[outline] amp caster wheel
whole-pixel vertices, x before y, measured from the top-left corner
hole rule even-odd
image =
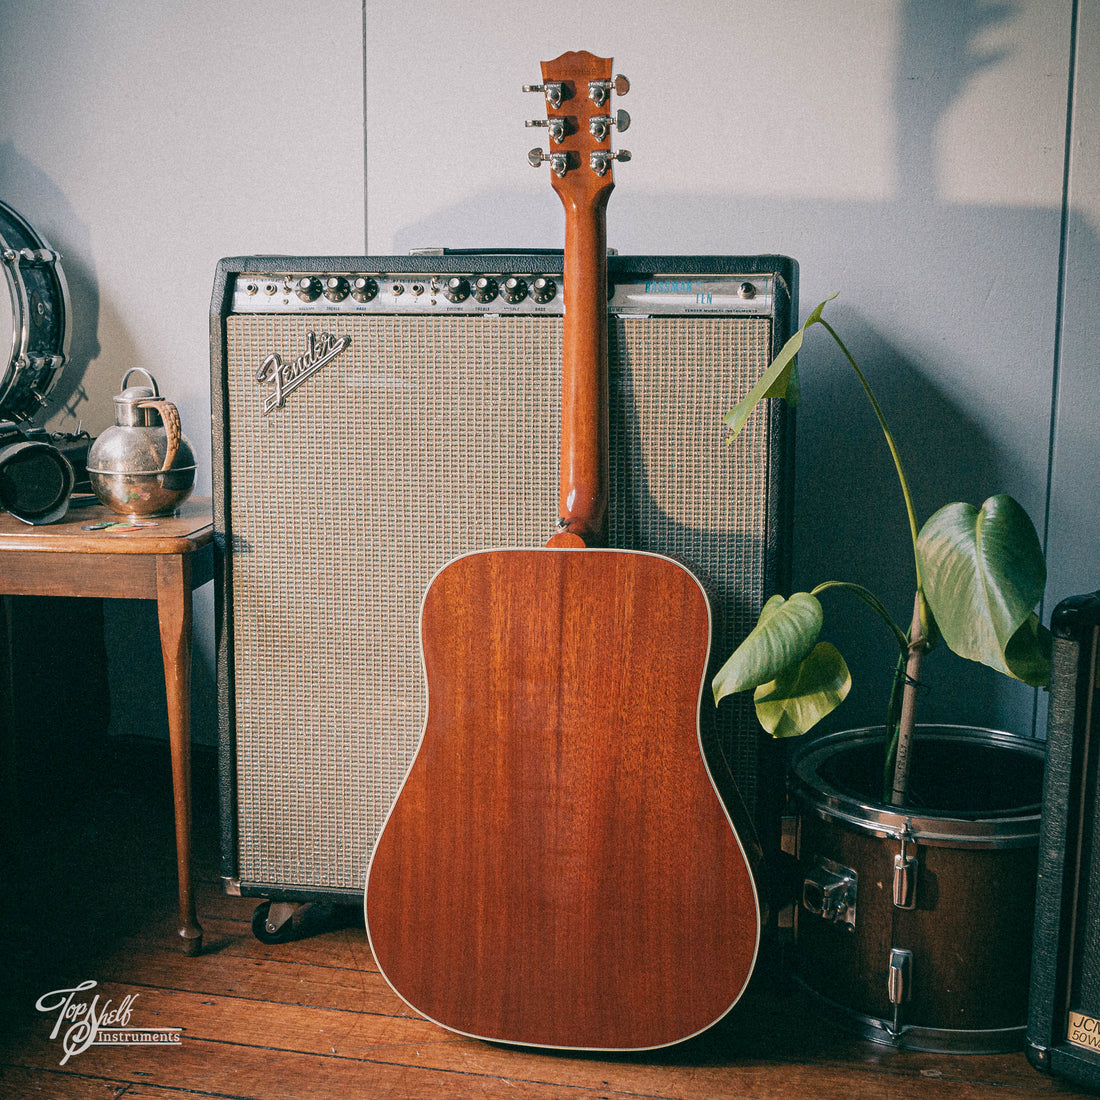
[[[274,903],[266,901],[258,905],[254,911],[251,922],[252,932],[259,941],[271,945],[284,944],[297,938],[297,931],[293,918],[298,906],[290,903]]]

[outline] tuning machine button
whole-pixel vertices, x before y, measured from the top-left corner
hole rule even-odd
[[[626,150],[615,151],[605,150],[595,150],[590,153],[590,166],[597,176],[604,176],[608,170],[612,161],[625,162],[631,160],[631,153]]]
[[[557,292],[557,283],[550,277],[540,276],[533,281],[531,288],[531,296],[534,301],[540,304],[544,304],[553,300]]]
[[[318,278],[310,276],[304,276],[295,281],[295,291],[297,295],[302,301],[311,302],[315,300],[320,296],[322,289],[321,283]]]
[[[540,147],[529,150],[528,157],[529,163],[535,167],[539,167],[543,162],[548,161],[554,174],[563,178],[569,169],[569,158],[567,152],[561,152],[545,154]]]
[[[558,116],[547,119],[526,120],[525,127],[544,127],[548,129],[549,136],[554,143],[560,144],[568,132],[567,118]]]
[[[466,300],[470,293],[470,285],[468,279],[458,276],[452,276],[446,281],[443,291],[444,297],[449,301],[456,304]]]
[[[524,279],[514,276],[510,276],[504,282],[501,289],[501,295],[508,303],[515,304],[521,302],[526,298],[528,291],[528,285]]]
[[[588,82],[588,92],[590,101],[598,107],[606,102],[611,91],[620,96],[627,94],[630,87],[629,81],[623,75],[616,75],[613,80],[594,80]]]
[[[591,117],[589,121],[589,130],[595,140],[601,142],[607,138],[612,125],[621,133],[630,127],[630,116],[625,110],[619,109],[614,117],[607,115],[599,115]]]
[[[497,296],[499,287],[496,280],[487,276],[481,276],[475,281],[473,289],[473,295],[476,300],[481,303],[487,303],[493,301]]]
[[[523,92],[544,92],[547,103],[552,107],[556,109],[560,107],[563,101],[567,96],[567,90],[563,82],[548,82],[543,84],[531,84],[523,86]]]

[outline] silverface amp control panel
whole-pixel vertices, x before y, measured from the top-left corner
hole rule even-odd
[[[471,271],[450,273],[370,271],[319,272],[303,270],[276,274],[236,275],[233,285],[231,306],[233,313],[368,314],[415,315],[429,312],[452,316],[538,314],[554,315],[563,313],[562,275],[558,272],[494,273]],[[734,276],[702,273],[690,276],[657,272],[648,278],[613,284],[608,305],[610,314],[627,317],[713,315],[767,316],[774,307],[774,275]]]

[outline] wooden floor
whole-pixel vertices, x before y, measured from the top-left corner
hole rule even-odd
[[[192,1097],[262,1100],[435,1097],[606,1098],[812,1097],[816,1100],[1061,1097],[1086,1095],[1033,1071],[1022,1056],[950,1056],[896,1052],[849,1037],[806,1010],[795,994],[774,976],[757,982],[724,1024],[699,1040],[666,1051],[637,1056],[593,1057],[522,1051],[463,1039],[418,1018],[385,985],[373,963],[359,913],[336,910],[314,935],[286,945],[266,947],[250,934],[254,901],[225,897],[218,887],[212,754],[196,760],[200,911],[207,941],[203,956],[186,959],[172,946],[174,878],[167,752],[162,745],[127,743],[102,778],[88,773],[69,788],[38,787],[20,808],[2,872],[8,935],[7,965],[0,981],[0,1097],[9,1098],[176,1100]],[[179,1045],[93,1046],[66,1059],[62,1035],[52,1036],[57,1015],[36,1010],[40,997],[88,981],[97,983],[87,994],[129,1009],[128,1028],[182,1030]]]

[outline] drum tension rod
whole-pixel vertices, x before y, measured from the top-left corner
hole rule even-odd
[[[901,1029],[902,1005],[911,999],[912,969],[913,954],[909,949],[891,948],[890,952],[888,976],[888,996],[890,1004],[893,1005],[893,1017],[890,1031],[895,1037],[900,1034]]]

